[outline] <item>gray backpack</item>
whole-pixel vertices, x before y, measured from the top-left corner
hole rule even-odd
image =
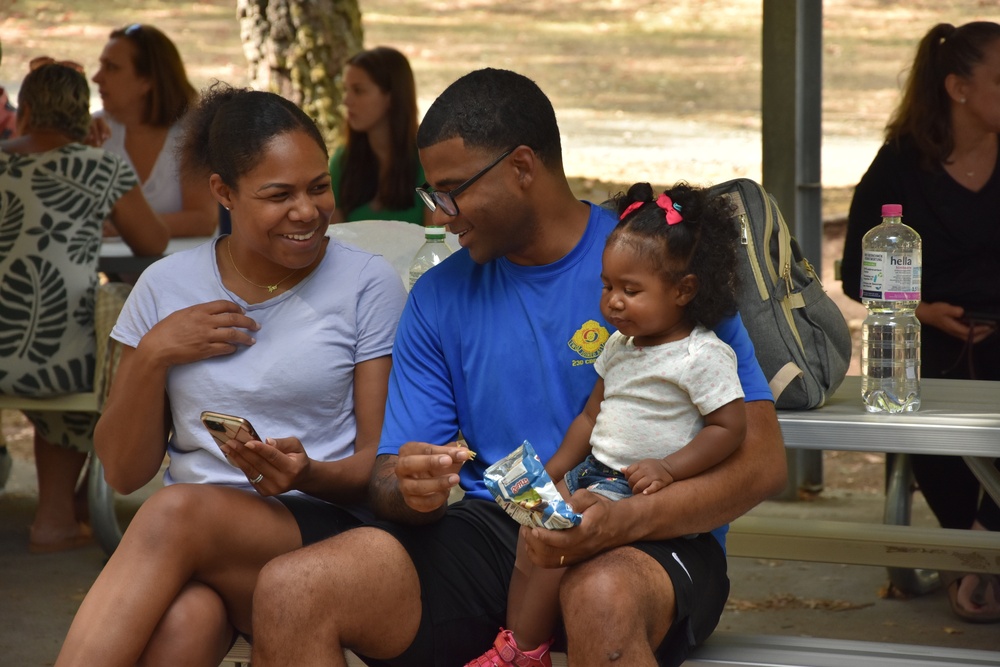
[[[844,380],[850,363],[852,343],[848,326],[840,310],[825,292],[816,271],[803,256],[798,244],[791,234],[772,196],[753,180],[740,178],[710,187],[710,193],[729,197],[736,209],[735,217],[741,226],[742,251],[739,255],[739,270],[741,285],[737,295],[738,308],[755,348],[757,358],[769,383],[778,409],[810,409],[822,406]]]

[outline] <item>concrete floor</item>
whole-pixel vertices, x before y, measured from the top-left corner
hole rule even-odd
[[[732,591],[729,608],[721,619],[720,630],[798,636],[813,636],[974,648],[995,651],[1000,665],[1000,625],[969,625],[951,615],[942,590],[911,600],[883,599],[878,595],[887,578],[882,568],[736,559],[731,560]],[[22,455],[15,456],[13,474],[6,492],[0,496],[0,667],[40,667],[52,664],[78,606],[106,559],[97,546],[51,555],[29,555],[26,548],[28,527],[35,507],[34,464]],[[880,493],[828,488],[812,501],[766,502],[755,513],[879,521],[882,509]],[[915,522],[930,522],[926,509],[918,506],[915,511]]]

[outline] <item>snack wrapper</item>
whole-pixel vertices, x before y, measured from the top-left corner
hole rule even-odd
[[[567,529],[579,524],[583,516],[574,512],[568,503],[564,500],[529,442],[525,440],[518,448],[486,469],[484,480],[486,487],[505,511],[522,525],[543,527],[549,529]]]

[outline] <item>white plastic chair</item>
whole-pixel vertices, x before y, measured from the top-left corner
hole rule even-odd
[[[366,220],[330,225],[327,235],[341,240],[346,243],[380,254],[388,260],[399,274],[404,286],[409,287],[409,268],[414,256],[424,242],[424,228],[414,224],[392,220]],[[446,234],[446,242],[453,250],[459,248],[455,234]]]

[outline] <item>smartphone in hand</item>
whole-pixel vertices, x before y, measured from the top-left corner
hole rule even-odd
[[[242,442],[247,442],[251,440],[263,441],[248,420],[241,417],[210,411],[203,411],[200,419],[220,447],[232,439]]]

